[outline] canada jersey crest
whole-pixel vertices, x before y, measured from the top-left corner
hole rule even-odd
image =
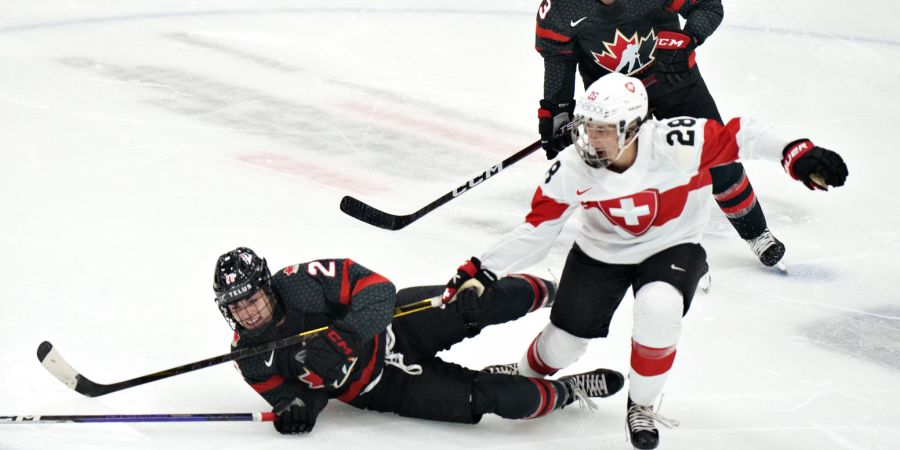
[[[656,45],[656,32],[652,29],[644,36],[640,36],[638,32],[635,32],[628,38],[617,28],[612,42],[603,42],[603,50],[599,53],[591,50],[595,63],[611,72],[619,72],[625,75],[632,75],[642,70],[653,62]]]
[[[659,209],[659,192],[654,189],[643,191],[627,196],[609,200],[582,202],[584,209],[598,208],[606,218],[615,225],[632,235],[639,236],[647,232],[656,219]]]

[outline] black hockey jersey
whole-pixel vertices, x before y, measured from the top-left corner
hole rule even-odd
[[[271,286],[285,312],[282,318],[261,332],[236,332],[232,346],[233,350],[254,346],[332,324],[340,319],[345,326],[355,332],[362,342],[358,349],[357,359],[347,380],[338,389],[323,385],[321,378],[306,369],[294,359],[301,346],[281,348],[269,353],[253,356],[237,361],[237,365],[247,383],[273,406],[280,398],[293,398],[295,389],[322,389],[331,397],[348,403],[376,383],[384,366],[386,330],[392,319],[396,290],[390,281],[349,259],[323,259],[286,267],[272,276]]]
[[[576,64],[581,75],[585,87],[609,72],[618,72],[643,79],[648,88],[654,81],[650,68],[655,58],[657,34],[661,31],[682,31],[678,16],[686,18],[683,32],[694,37],[699,45],[714,32],[721,22],[724,14],[721,0],[618,0],[611,5],[606,5],[597,0],[543,0],[537,12],[536,49],[545,60],[544,98],[559,103],[570,101],[574,96]]]

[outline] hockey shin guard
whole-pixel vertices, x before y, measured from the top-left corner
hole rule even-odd
[[[674,361],[677,342],[680,336],[683,307],[682,295],[676,288],[666,282],[652,282],[642,287],[635,297],[631,362],[629,395],[635,403],[646,406],[652,404],[654,400],[661,392]]]

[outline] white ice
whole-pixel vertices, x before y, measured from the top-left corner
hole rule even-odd
[[[277,267],[321,257],[349,257],[393,279],[400,286],[443,283],[466,257],[479,253],[522,219],[537,181],[549,164],[538,153],[400,232],[382,231],[346,216],[337,209],[341,197],[349,193],[393,213],[409,213],[535,140],[542,62],[533,47],[535,0],[479,1],[421,0],[250,1],[0,0],[0,357],[0,415],[249,412],[268,409],[229,363],[93,399],[81,397],[51,377],[35,359],[37,344],[50,339],[74,366],[96,381],[110,383],[227,352],[231,332],[214,306],[209,284],[217,255],[240,244],[253,247]],[[808,191],[770,161],[746,164],[773,231],[787,244],[788,276],[764,268],[716,210],[705,238],[714,281],[710,295],[698,295],[687,318],[661,412],[681,423],[681,428],[662,431],[662,449],[900,449],[900,297],[897,286],[900,251],[897,129],[900,125],[900,39],[896,1],[725,1],[726,20],[697,57],[724,117],[743,115],[842,153],[851,169],[846,187],[826,193]],[[580,449],[625,448],[624,392],[603,401],[595,414],[573,407],[537,421],[507,421],[490,416],[477,426],[443,424],[360,411],[333,401],[310,436],[280,436],[266,423],[8,425],[0,427],[0,449],[128,449],[399,448]],[[456,346],[446,357],[473,367],[516,360],[548,316],[542,311]],[[615,317],[610,338],[592,343],[588,354],[566,372],[604,366],[627,372],[631,315],[630,293]],[[576,229],[570,225],[548,259],[532,270],[539,275],[559,271]]]

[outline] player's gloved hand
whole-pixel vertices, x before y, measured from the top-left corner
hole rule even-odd
[[[544,99],[540,101],[540,109],[538,110],[539,124],[539,131],[541,138],[541,144],[546,153],[547,159],[552,159],[556,157],[558,153],[573,143],[570,132],[560,132],[572,119],[572,114],[574,110],[574,101],[570,100],[563,102],[557,102]]]
[[[791,177],[800,181],[809,189],[827,190],[827,186],[843,186],[848,175],[848,169],[842,157],[836,152],[815,146],[809,139],[799,139],[788,144],[783,151],[782,165]]]
[[[297,387],[294,392],[294,396],[280,399],[275,405],[272,412],[276,415],[273,425],[278,432],[284,434],[301,434],[310,432],[315,425],[317,416],[328,402],[328,395],[322,391],[311,391]]]
[[[689,71],[695,66],[695,49],[698,42],[692,37],[683,33],[672,31],[661,31],[657,37],[657,45],[654,65],[657,78],[662,80],[673,86],[687,80],[690,75]]]
[[[487,269],[482,268],[480,260],[476,257],[472,257],[459,267],[456,274],[447,284],[441,299],[444,304],[449,304],[456,300],[457,296],[462,290],[473,289],[479,297],[486,288],[490,287],[499,278],[494,273]]]
[[[342,322],[336,321],[326,330],[318,333],[306,342],[304,366],[310,371],[319,376],[326,387],[338,389],[346,382],[353,370],[357,360],[356,356],[360,341],[357,335]]]

